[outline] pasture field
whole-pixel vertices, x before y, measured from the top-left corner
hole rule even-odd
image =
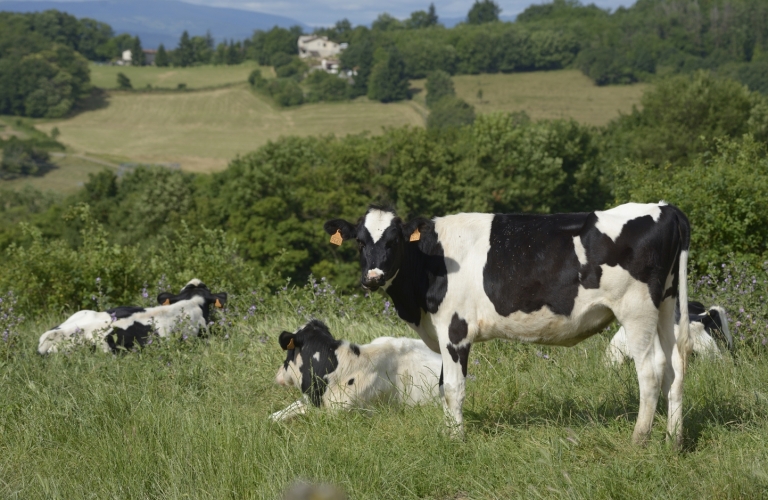
[[[288,135],[331,135],[341,136],[365,132],[380,133],[384,127],[409,125],[422,126],[424,121],[412,102],[381,104],[364,98],[349,102],[311,104],[293,108],[280,109],[243,85],[201,92],[148,93],[110,92],[104,105],[62,121],[48,121],[37,126],[48,134],[54,126],[62,132],[58,140],[74,150],[90,154],[126,156],[136,161],[155,163],[179,163],[183,171],[206,172],[224,169],[229,161],[237,155],[252,151],[272,140]]]
[[[436,405],[412,409],[376,407],[372,410],[331,414],[315,410],[288,423],[269,423],[266,416],[296,400],[299,392],[273,385],[273,376],[285,357],[276,340],[280,330],[294,330],[307,319],[296,311],[310,304],[297,294],[284,294],[281,304],[263,308],[251,293],[231,297],[227,312],[229,324],[208,340],[156,342],[139,353],[105,355],[82,348],[66,354],[41,357],[36,354],[37,336],[67,314],[38,316],[25,323],[12,357],[0,357],[0,498],[136,498],[278,498],[295,481],[326,482],[342,488],[350,499],[667,498],[766,498],[768,486],[768,360],[744,353],[720,362],[696,359],[690,363],[685,386],[686,451],[677,453],[664,443],[665,412],[659,410],[650,444],[643,449],[630,444],[638,403],[635,367],[605,368],[602,355],[609,339],[604,333],[572,348],[553,348],[494,341],[473,347],[465,410],[467,440],[455,442],[443,434],[442,409]],[[363,343],[382,335],[411,335],[402,322],[384,314],[339,316],[338,308],[314,314],[325,319],[336,336]]]
[[[52,168],[43,175],[39,176],[29,176],[11,180],[0,180],[0,189],[22,190],[27,185],[41,191],[51,191],[66,195],[73,194],[83,187],[84,183],[88,181],[89,174],[94,174],[104,169],[116,170],[116,164],[96,158],[91,158],[81,155],[58,153],[53,152],[51,156]]]
[[[559,70],[555,71],[505,74],[458,75],[453,77],[457,96],[474,106],[476,113],[487,113],[499,111],[509,112],[524,111],[533,119],[549,119],[572,118],[579,122],[594,125],[604,125],[621,113],[629,113],[634,105],[639,105],[643,92],[650,87],[646,84],[604,86],[597,86],[587,77],[577,70]],[[423,89],[425,80],[417,80],[412,83],[413,88]],[[416,95],[417,100],[424,103],[425,92],[421,92]],[[482,90],[482,98],[478,97],[478,90]]]
[[[253,69],[261,69],[264,76],[268,77],[274,74],[272,67],[262,67],[251,60],[238,65],[210,65],[186,67],[167,67],[145,66],[141,67],[125,66],[116,66],[91,63],[90,68],[91,83],[95,86],[104,89],[117,89],[117,73],[124,73],[130,80],[134,89],[143,90],[150,84],[153,88],[176,89],[179,83],[186,84],[187,89],[195,89],[216,87],[245,82]]]

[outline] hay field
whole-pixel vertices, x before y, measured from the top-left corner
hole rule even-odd
[[[150,85],[157,88],[177,88],[179,83],[185,83],[188,89],[210,88],[235,83],[245,82],[251,71],[258,68],[262,70],[262,74],[266,77],[274,75],[271,67],[261,67],[253,61],[248,61],[238,65],[222,65],[218,66],[210,65],[183,68],[177,67],[162,67],[148,66],[140,67],[103,65],[90,63],[91,82],[94,86],[105,89],[117,89],[117,73],[123,73],[130,79],[134,89],[141,90]]]
[[[647,84],[598,87],[578,70],[560,70],[558,71],[504,74],[459,75],[453,77],[457,95],[475,107],[477,113],[525,111],[532,119],[545,119],[572,118],[579,122],[594,125],[604,125],[621,113],[629,113],[634,105],[639,104],[643,92],[648,88]],[[425,80],[414,80],[411,86],[417,89],[424,89]],[[425,90],[416,94],[416,100],[423,103],[425,96]],[[478,90],[482,90],[482,99],[478,98]]]
[[[340,136],[364,132],[381,133],[382,127],[408,125],[423,126],[423,119],[411,102],[382,104],[362,98],[351,102],[311,104],[294,108],[280,109],[243,85],[201,92],[153,93],[109,92],[106,106],[83,112],[69,119],[42,123],[37,127],[47,133],[55,126],[62,132],[58,140],[77,152],[125,156],[137,161],[179,163],[183,170],[201,172],[220,170],[234,157],[254,150],[268,141],[287,135],[305,136],[334,134]]]
[[[94,174],[105,169],[116,170],[117,166],[108,162],[93,158],[88,158],[83,156],[59,153],[51,153],[51,163],[55,166],[43,176],[32,176],[9,180],[0,180],[0,189],[22,190],[25,186],[30,186],[41,191],[53,191],[57,193],[66,195],[76,193],[88,180],[89,174]]]

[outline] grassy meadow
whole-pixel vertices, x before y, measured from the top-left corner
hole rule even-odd
[[[365,132],[379,134],[384,127],[408,125],[423,126],[425,121],[424,92],[417,92],[413,101],[383,104],[362,98],[349,102],[308,104],[293,108],[279,108],[262,96],[251,91],[244,84],[196,92],[155,93],[110,91],[100,100],[70,119],[40,123],[37,128],[47,133],[56,126],[61,132],[59,140],[75,152],[91,155],[111,155],[146,162],[180,163],[182,170],[201,172],[222,170],[235,155],[251,151],[271,140],[287,135],[343,135]],[[454,77],[457,94],[475,106],[478,113],[525,110],[532,118],[573,118],[584,123],[603,124],[637,104],[646,85],[597,87],[577,70],[519,74],[467,75]],[[237,74],[240,82],[244,82],[251,65],[234,66],[206,66],[181,69],[173,68],[92,66],[94,82],[98,85],[106,72],[122,70],[133,80],[143,74],[157,86],[162,75],[173,74],[198,75],[194,78],[183,77],[189,86],[212,87]],[[423,89],[424,80],[413,81],[413,89]],[[477,98],[477,89],[483,89],[482,101]]]
[[[452,78],[454,83],[457,96],[474,106],[477,113],[489,113],[498,111],[509,112],[525,111],[533,120],[571,118],[582,123],[594,125],[604,125],[621,113],[629,113],[634,105],[639,105],[643,92],[648,88],[648,84],[597,86],[579,70],[559,70],[557,71],[503,74],[457,75]],[[412,83],[413,88],[423,89],[426,80],[417,80]],[[414,99],[425,104],[425,92],[419,92]],[[478,91],[482,91],[482,98],[478,96]]]
[[[297,399],[300,393],[273,385],[274,374],[284,358],[276,339],[281,329],[294,330],[307,319],[296,311],[310,305],[305,296],[288,292],[265,308],[252,294],[231,297],[225,326],[209,340],[158,342],[137,353],[115,356],[81,350],[42,358],[35,353],[38,335],[67,315],[36,316],[25,323],[11,357],[0,357],[0,498],[266,498],[279,498],[294,481],[327,482],[342,488],[351,499],[662,498],[765,498],[768,488],[768,360],[744,354],[721,361],[692,360],[686,382],[685,402],[686,450],[678,454],[664,443],[665,411],[659,410],[650,445],[642,449],[630,444],[638,403],[635,367],[605,368],[602,356],[609,337],[603,333],[573,348],[552,348],[495,341],[475,346],[471,355],[465,414],[468,429],[465,442],[451,440],[442,433],[442,409],[436,405],[412,409],[377,407],[370,411],[333,414],[315,410],[283,425],[269,422],[267,416]],[[383,313],[355,313],[341,319],[336,309],[314,314],[325,319],[336,336],[362,343],[382,335],[412,335],[403,323]],[[383,311],[383,299],[377,296],[367,309]]]
[[[145,89],[148,85],[154,88],[169,89],[176,89],[181,82],[189,89],[209,88],[244,82],[253,69],[261,69],[263,75],[267,77],[274,74],[272,67],[262,67],[251,60],[238,65],[210,65],[186,67],[167,67],[145,66],[141,67],[125,66],[116,66],[91,63],[90,68],[91,83],[95,86],[104,89],[117,89],[117,73],[124,73],[130,80],[134,89],[140,90]]]

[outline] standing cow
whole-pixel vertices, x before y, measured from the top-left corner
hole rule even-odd
[[[391,298],[398,313],[442,359],[445,417],[454,435],[463,435],[463,406],[468,357],[472,343],[498,338],[553,345],[571,346],[587,338],[617,319],[626,329],[631,354],[634,359],[640,387],[640,408],[632,439],[637,443],[645,442],[650,433],[660,390],[664,392],[669,405],[667,431],[679,446],[682,441],[682,402],[684,369],[689,348],[688,321],[681,321],[677,342],[674,333],[675,302],[679,296],[683,318],[687,318],[687,262],[691,228],[685,215],[677,208],[662,202],[655,204],[625,204],[603,212],[545,215],[461,213],[428,220],[420,217],[404,223],[393,210],[372,206],[356,224],[340,219],[327,221],[324,227],[335,244],[355,239],[359,247],[363,287],[372,291],[382,287]]]

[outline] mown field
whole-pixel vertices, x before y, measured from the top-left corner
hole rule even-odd
[[[295,311],[310,304],[300,295],[287,293],[280,304],[265,308],[251,293],[230,299],[228,325],[207,341],[155,343],[140,353],[112,356],[81,349],[69,354],[40,357],[35,352],[38,335],[66,315],[35,317],[25,323],[14,357],[0,359],[0,498],[278,498],[295,481],[326,482],[339,486],[352,498],[506,499],[516,498],[765,498],[768,484],[768,361],[745,353],[719,362],[700,359],[691,362],[685,388],[686,451],[678,454],[664,443],[665,412],[659,410],[651,442],[645,449],[629,444],[638,404],[637,378],[631,363],[616,369],[604,367],[602,355],[608,339],[605,333],[567,350],[495,341],[475,346],[471,355],[465,416],[468,423],[466,441],[453,441],[442,434],[442,411],[437,405],[411,409],[376,407],[373,411],[332,414],[316,411],[286,424],[269,423],[266,416],[296,400],[299,392],[272,385],[274,374],[284,358],[276,339],[282,329],[294,330],[307,319]],[[327,320],[335,335],[363,343],[379,335],[411,335],[403,323],[380,312],[374,316],[357,313],[341,319],[335,309],[314,314]],[[382,298],[368,309],[382,308]]]
[[[417,93],[414,101],[383,104],[361,98],[351,102],[310,104],[294,108],[280,109],[261,96],[252,92],[244,85],[206,91],[170,93],[137,93],[110,91],[103,101],[67,120],[41,123],[38,128],[46,132],[57,126],[61,132],[60,141],[78,153],[127,157],[136,161],[178,163],[187,171],[205,172],[223,169],[233,156],[251,151],[271,140],[288,135],[343,135],[365,132],[377,134],[385,127],[406,125],[423,126],[426,110],[423,104],[424,92]],[[577,71],[567,70],[524,74],[459,76],[454,78],[458,95],[474,105],[479,113],[524,110],[533,118],[571,118],[591,124],[604,124],[622,112],[628,112],[639,100],[645,85],[597,87]],[[177,69],[200,75],[199,86],[211,86],[215,73],[241,71],[241,67],[218,66]],[[176,69],[150,68],[121,68],[135,72],[159,75]],[[423,81],[414,81],[413,86],[417,90],[423,87]],[[483,100],[478,101],[477,88],[483,89]],[[102,66],[99,71],[113,71],[115,67]]]
[[[91,83],[97,87],[105,89],[117,89],[117,73],[124,73],[130,80],[134,89],[140,90],[145,88],[149,85],[154,88],[169,89],[176,89],[181,82],[189,89],[209,88],[247,81],[248,76],[253,69],[260,69],[265,76],[273,75],[272,67],[261,67],[253,61],[248,61],[238,65],[211,65],[187,67],[166,67],[146,66],[142,67],[122,66],[115,66],[91,63],[90,68]]]

